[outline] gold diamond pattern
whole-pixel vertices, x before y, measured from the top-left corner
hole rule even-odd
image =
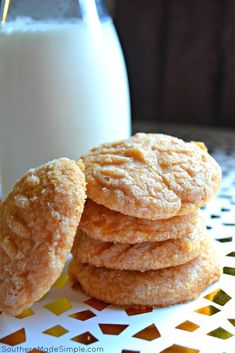
[[[228,319],[228,320],[235,328],[235,319]]]
[[[71,308],[72,308],[72,306],[68,298],[67,297],[63,297],[58,299],[52,302],[45,305],[44,306],[45,308],[54,314],[58,316],[62,314]]]
[[[226,330],[221,327],[219,327],[214,330],[208,333],[207,334],[207,335],[222,339],[227,339],[233,336],[233,334],[232,334]]]
[[[109,306],[110,305],[94,298],[89,298],[91,299],[86,300],[84,303],[99,311],[101,311],[105,309],[105,308]]]
[[[89,332],[85,332],[81,334],[70,339],[73,341],[78,342],[76,343],[81,343],[85,345],[89,345],[93,343],[98,341],[98,339]]]
[[[160,352],[161,353],[199,353],[199,350],[195,349],[182,346],[174,344],[174,345],[171,346],[167,348]]]
[[[196,312],[204,315],[211,316],[221,311],[215,307],[211,305],[209,306],[204,307],[194,310]]]
[[[22,343],[26,342],[26,333],[24,328],[21,329],[10,334],[0,339],[0,343],[5,344],[11,346],[15,346]]]
[[[70,317],[77,320],[84,321],[85,321],[96,316],[96,314],[89,310],[85,310],[83,311],[77,312],[70,315],[68,316]]]
[[[221,238],[215,239],[218,241],[222,243],[224,243],[231,242],[233,239],[233,237],[227,237],[225,238]]]
[[[147,327],[133,335],[133,337],[141,339],[148,341],[151,341],[156,339],[160,337],[162,337],[161,336],[155,324],[152,324]]]
[[[229,253],[225,256],[234,257],[235,257],[235,251]]]
[[[154,310],[151,308],[139,309],[133,308],[129,308],[125,310],[127,315],[130,316],[139,315],[151,312]]]
[[[235,276],[235,268],[231,267],[224,267],[223,269],[223,273],[226,274],[230,275]]]
[[[61,325],[58,325],[54,326],[42,332],[45,334],[56,337],[60,337],[64,335],[69,332],[69,331],[62,326]]]
[[[224,306],[231,298],[228,294],[221,289],[219,289],[217,290],[212,292],[204,297],[204,298],[209,300],[222,306]]]
[[[30,308],[29,308],[25,310],[25,311],[16,317],[19,319],[24,319],[35,314],[33,310]]]
[[[103,334],[108,335],[118,335],[122,333],[129,325],[125,324],[99,324],[99,326]]]
[[[68,282],[69,278],[68,274],[62,274],[56,281],[53,286],[58,289],[62,289],[65,285]]]
[[[190,321],[186,321],[177,326],[175,327],[178,329],[190,332],[193,332],[200,327],[201,326],[199,326],[196,324]]]

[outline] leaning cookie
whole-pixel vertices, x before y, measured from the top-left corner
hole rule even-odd
[[[112,242],[117,242],[125,244],[134,244],[144,242],[149,242],[162,241],[170,239],[178,239],[183,237],[188,234],[192,233],[196,225],[199,215],[198,211],[196,211],[191,214],[181,216],[177,216],[167,219],[153,221],[124,215],[119,212],[113,211],[92,201],[91,199],[87,199],[81,219],[79,228],[91,238],[103,241]]]
[[[114,270],[96,267],[86,264],[82,264],[78,261],[74,259],[70,265],[69,271],[71,277],[74,282],[78,281],[85,293],[97,299],[116,305],[124,307],[163,307],[196,299],[205,288],[219,278],[221,274],[221,270],[218,257],[213,246],[209,241],[205,240],[201,250],[201,254],[193,260],[185,264],[175,267],[171,267],[164,269],[142,272],[136,271]]]
[[[74,258],[79,260],[82,263],[87,263],[94,266],[122,270],[136,270],[140,271],[153,270],[173,266],[177,266],[193,259],[199,254],[201,242],[207,237],[205,225],[200,218],[193,232],[179,239],[172,239],[160,242],[156,242],[135,244],[122,244],[118,243],[104,242],[90,238],[86,234],[80,230],[78,230],[73,247],[72,251]]]
[[[208,202],[214,195],[218,189],[221,179],[221,173],[220,168],[214,159],[208,154],[204,145],[193,142],[186,142],[182,140],[168,135],[139,133],[126,140],[105,144],[93,149],[83,157],[87,182],[87,195],[95,202],[126,215],[152,220],[168,218],[191,213]]]
[[[0,312],[15,316],[21,313],[44,295],[59,276],[63,268],[66,256],[71,249],[78,224],[83,210],[85,199],[85,179],[83,171],[83,165],[81,161],[77,162],[62,158],[48,163],[36,169],[32,169],[20,180],[16,184],[0,208]]]

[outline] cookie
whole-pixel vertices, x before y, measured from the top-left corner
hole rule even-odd
[[[185,142],[180,139],[166,135],[138,133],[129,139],[99,146],[93,149],[83,157],[87,182],[87,195],[95,202],[126,215],[152,220],[168,218],[191,213],[208,202],[218,189],[221,179],[221,170],[217,163],[207,152],[203,144],[194,142]]]
[[[144,242],[149,242],[162,241],[170,239],[176,239],[181,238],[188,234],[192,233],[198,219],[199,215],[198,211],[195,211],[194,213],[182,216],[176,216],[170,219],[158,220],[153,221],[124,215],[119,212],[113,211],[92,201],[91,199],[87,199],[80,223],[79,228],[91,238],[103,241],[112,242],[117,242],[125,244],[132,244]]]
[[[31,169],[22,179],[17,182],[12,191],[3,202],[0,209],[0,309],[3,313],[15,316],[21,313],[44,295],[61,273],[67,255],[71,249],[85,201],[85,176],[83,170],[83,162],[75,162],[64,158],[55,160],[35,169]]]
[[[86,234],[80,230],[78,230],[72,250],[73,256],[82,263],[86,263],[98,267],[103,267],[122,270],[136,270],[140,271],[153,270],[172,266],[176,266],[187,262],[199,255],[201,242],[206,236],[206,228],[202,220],[199,220],[193,232],[180,239],[168,240],[149,243],[131,244],[122,244],[118,243],[104,242],[90,238]]]
[[[74,282],[78,281],[86,294],[100,300],[116,305],[124,307],[163,307],[196,299],[205,288],[220,277],[221,271],[219,260],[213,245],[206,239],[202,246],[200,255],[193,260],[177,267],[171,267],[164,269],[147,271],[145,272],[122,270],[114,270],[96,267],[86,264],[82,264],[77,260],[72,260],[69,269],[70,276]]]

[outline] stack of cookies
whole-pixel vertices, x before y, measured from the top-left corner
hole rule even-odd
[[[207,152],[204,144],[193,142],[188,143],[177,138],[160,134],[149,134],[139,133],[127,140],[103,145],[93,149],[83,157],[86,176],[88,197],[72,250],[73,259],[70,265],[70,274],[72,279],[79,282],[83,290],[89,295],[109,303],[126,307],[130,306],[139,307],[154,306],[161,307],[194,299],[211,283],[220,277],[221,271],[217,255],[207,234],[204,222],[199,213],[199,208],[211,200],[218,189],[221,179],[220,169],[216,162]]]

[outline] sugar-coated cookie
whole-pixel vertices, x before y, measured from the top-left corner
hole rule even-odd
[[[200,218],[193,232],[179,239],[172,239],[160,242],[143,243],[135,244],[123,244],[119,243],[103,242],[99,240],[95,240],[89,237],[82,231],[78,230],[72,250],[74,258],[79,260],[82,263],[86,263],[98,267],[103,267],[122,270],[135,270],[142,271],[158,269],[182,264],[191,260],[199,254],[201,242],[207,237],[205,224]]]
[[[0,208],[0,311],[13,316],[20,314],[46,293],[62,271],[66,256],[71,249],[78,224],[84,207],[86,186],[85,182],[84,167],[81,161],[77,162],[62,158],[48,163],[38,168],[29,170],[24,177],[15,184],[13,190],[3,202]]]
[[[167,219],[153,221],[124,215],[119,212],[113,211],[104,206],[98,204],[89,199],[87,199],[81,219],[79,228],[87,234],[91,238],[103,241],[112,242],[117,242],[125,244],[132,244],[144,242],[149,242],[162,241],[170,239],[176,239],[181,238],[188,234],[192,233],[196,225],[199,215],[198,210],[190,214],[181,216],[177,216]]]
[[[92,200],[109,208],[127,215],[151,220],[164,219],[180,215],[191,213],[208,202],[218,189],[221,179],[221,173],[220,168],[214,159],[207,153],[206,149],[202,143],[190,142],[189,143],[175,137],[161,134],[152,134],[138,133],[129,139],[99,146],[93,149],[84,156],[85,169],[87,182],[87,194]]]

